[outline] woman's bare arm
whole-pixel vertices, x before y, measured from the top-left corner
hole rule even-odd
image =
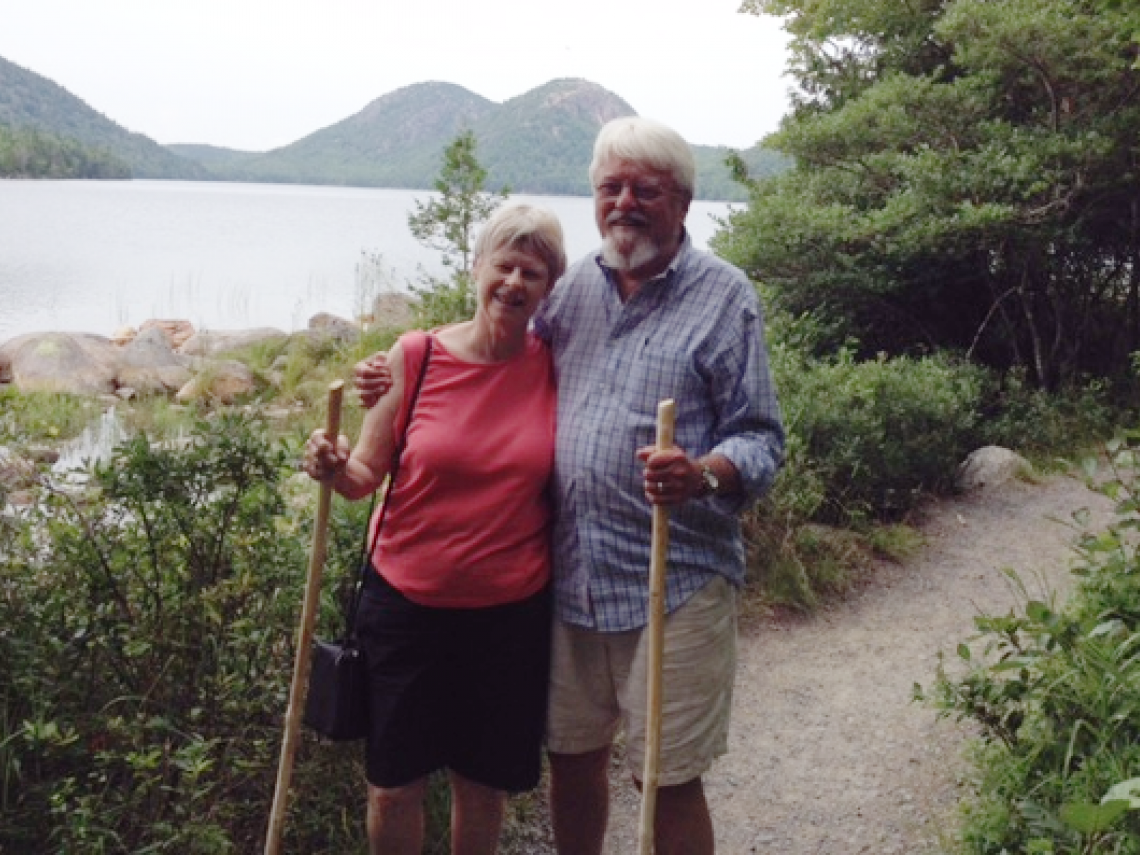
[[[366,414],[358,443],[353,448],[345,436],[339,436],[335,447],[323,429],[315,430],[305,445],[305,470],[313,479],[330,482],[337,493],[351,500],[358,499],[371,493],[379,487],[388,473],[395,442],[394,424],[402,402],[405,376],[403,351],[398,342],[388,353],[387,364],[391,377],[392,385]]]

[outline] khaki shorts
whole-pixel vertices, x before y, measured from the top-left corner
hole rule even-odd
[[[725,754],[736,663],[736,591],[728,581],[718,575],[666,619],[662,690],[662,726],[659,785],[677,786],[704,775],[715,758]],[[547,746],[553,753],[582,754],[610,746],[620,729],[625,732],[627,765],[638,779],[643,774],[647,686],[647,636],[642,630],[607,633],[584,629],[555,620]]]

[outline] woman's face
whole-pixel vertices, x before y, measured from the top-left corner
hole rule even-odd
[[[480,311],[488,313],[492,319],[502,322],[517,322],[525,326],[549,290],[551,285],[548,265],[534,253],[508,247],[502,247],[477,260],[474,269],[475,286]]]

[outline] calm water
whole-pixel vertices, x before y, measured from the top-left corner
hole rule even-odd
[[[359,283],[362,258],[380,254],[382,275],[401,291],[421,266],[432,273],[443,273],[438,254],[417,244],[405,225],[415,199],[428,199],[427,191],[222,183],[147,181],[101,182],[0,180],[0,342],[25,332],[74,331],[109,334],[122,325],[137,325],[150,318],[186,318],[200,329],[234,329],[268,325],[288,331],[305,327],[311,316],[321,310],[348,317],[356,314],[364,293],[374,287]],[[572,260],[591,250],[597,243],[591,201],[585,197],[513,197],[548,206],[560,216]],[[695,202],[687,222],[695,243],[703,248],[717,227],[711,217],[728,212],[724,203]]]

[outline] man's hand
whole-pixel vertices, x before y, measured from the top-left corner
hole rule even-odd
[[[387,355],[383,352],[378,352],[354,365],[354,382],[362,405],[368,410],[375,405],[378,400],[386,394],[393,384],[392,378],[387,362]]]
[[[660,451],[656,446],[647,446],[637,450],[637,457],[644,465],[644,492],[650,503],[656,505],[674,506],[699,496],[704,489],[700,463],[687,455],[683,449],[675,446]]]
[[[710,492],[704,476],[705,467],[709,468],[717,481],[716,495],[727,496],[737,494],[741,488],[739,472],[730,459],[718,453],[713,453],[699,459],[692,458],[680,448],[675,446],[661,451],[655,446],[645,446],[636,452],[637,458],[643,463],[644,491],[649,503],[657,505],[676,506],[692,499],[707,497]]]

